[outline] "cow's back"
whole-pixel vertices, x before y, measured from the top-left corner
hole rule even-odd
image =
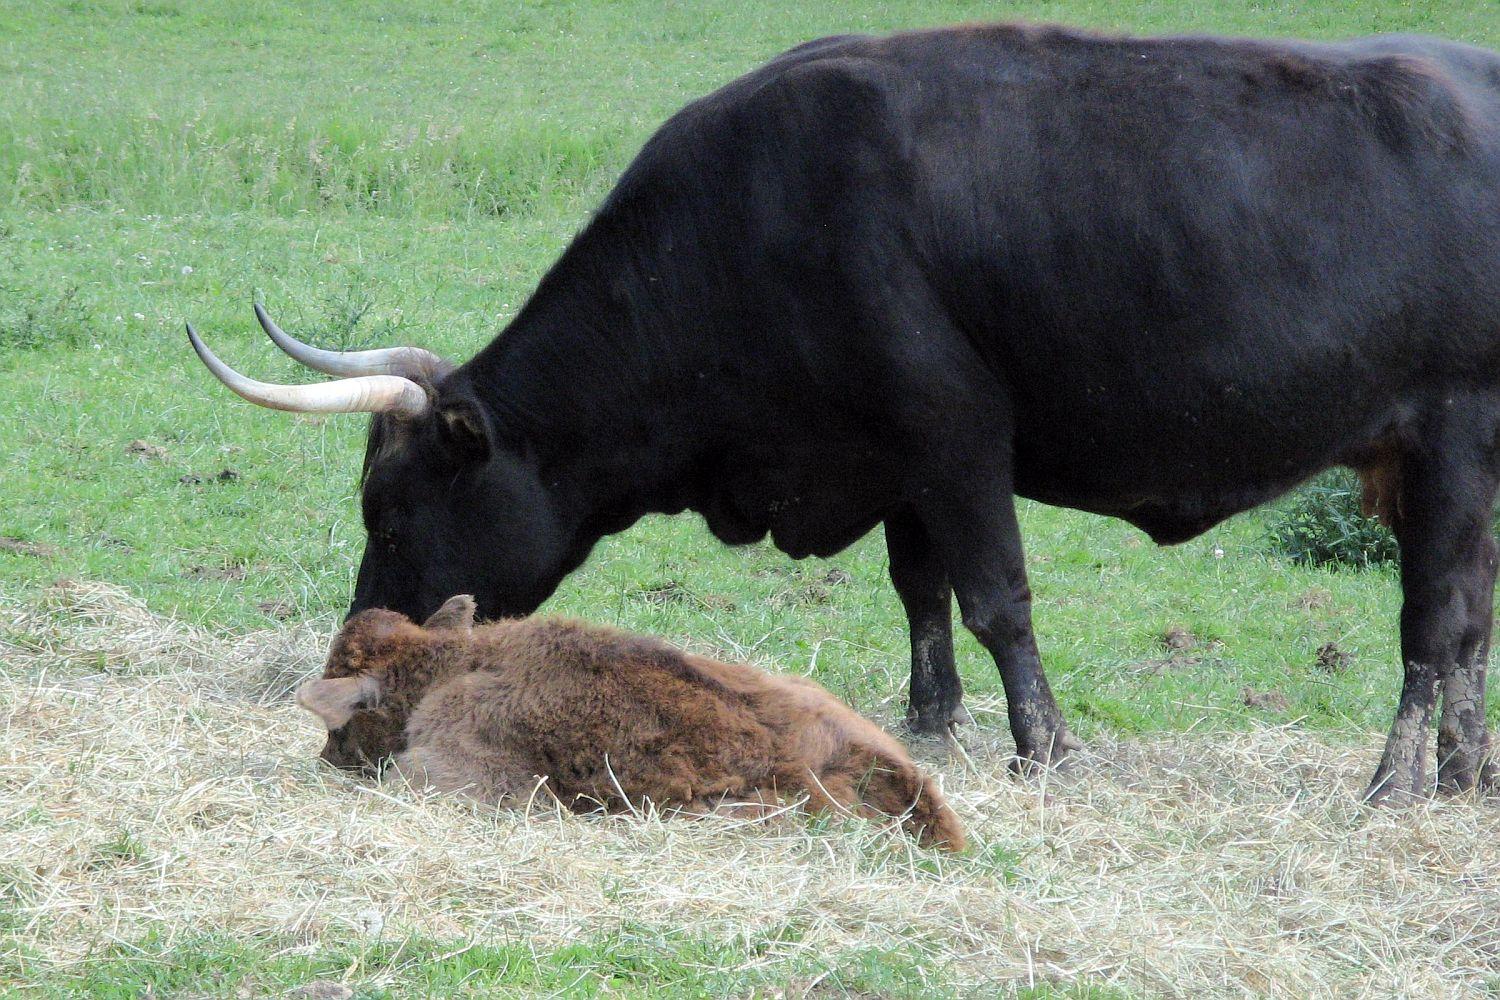
[[[1031,42],[1007,33],[996,54],[1015,76],[943,141],[925,142],[936,225],[930,279],[989,366],[1014,395],[1018,483],[1023,493],[1121,514],[1160,503],[1166,535],[1194,532],[1369,444],[1476,372],[1500,373],[1500,167],[1492,95],[1457,77],[1436,54],[1393,52],[1399,45],[1095,39],[1047,31]],[[1167,482],[1178,496],[1160,502]]]
[[[950,453],[933,438],[965,421],[935,421],[1002,393],[1013,423],[1017,491],[1040,499],[1132,517],[1166,541],[1188,536],[1338,461],[1351,461],[1460,385],[1500,383],[1500,81],[1491,53],[1430,39],[1388,38],[1333,44],[1193,38],[1129,39],[1044,28],[998,26],[837,40],[790,54],[692,107],[654,143],[677,157],[689,136],[726,154],[724,240],[755,248],[759,260],[738,259],[740,306],[753,315],[754,357],[776,358],[761,388],[778,412],[759,424],[857,438],[873,413],[886,410],[884,434],[867,442],[873,455],[911,448],[902,471],[921,479],[924,458]],[[814,497],[817,468],[790,477],[802,494]],[[816,387],[843,383],[842,412]],[[646,156],[626,194],[651,178],[652,155]]]

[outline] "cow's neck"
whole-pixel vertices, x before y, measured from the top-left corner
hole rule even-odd
[[[701,278],[695,288],[676,279],[668,252],[640,251],[645,238],[634,233],[629,241],[618,233],[619,220],[602,213],[548,274],[522,312],[501,336],[465,367],[475,391],[483,395],[499,423],[536,448],[546,478],[572,493],[585,529],[600,535],[622,529],[646,512],[677,512],[690,504],[691,469],[707,446],[728,386],[716,371],[715,322]]]

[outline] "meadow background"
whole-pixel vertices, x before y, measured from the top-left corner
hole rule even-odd
[[[243,651],[246,637],[322,635],[346,606],[363,537],[355,494],[364,419],[294,417],[254,408],[230,396],[196,362],[181,331],[188,318],[237,369],[277,382],[309,378],[264,339],[249,309],[258,298],[288,331],[319,346],[349,348],[411,342],[463,359],[498,333],[652,130],[680,106],[790,46],[818,35],[1019,17],[1138,32],[1208,31],[1331,38],[1381,31],[1421,31],[1500,47],[1500,11],[1491,0],[1352,0],[1348,2],[724,3],[561,2],[265,3],[112,0],[34,3],[0,2],[0,611],[8,734],[35,733],[18,721],[61,678],[127,679],[150,658],[76,640],[86,626],[194,636],[181,649]],[[1267,734],[1286,752],[1315,744],[1354,783],[1389,720],[1398,687],[1395,572],[1294,566],[1269,540],[1275,510],[1244,515],[1183,546],[1162,551],[1124,523],[1023,503],[1038,639],[1063,708],[1083,738],[1129,757],[1136,740],[1173,742],[1207,734],[1225,745]],[[1038,978],[1002,961],[948,965],[939,937],[892,924],[885,938],[927,940],[916,960],[897,943],[838,954],[809,945],[779,973],[762,929],[708,938],[661,928],[604,920],[567,947],[457,921],[398,942],[333,928],[316,935],[270,922],[242,935],[226,924],[120,920],[93,937],[48,921],[46,875],[0,853],[0,985],[42,995],[259,995],[327,979],[368,995],[515,991],[702,995],[807,990],[923,995],[971,989],[1156,992],[1150,976],[1103,971]],[[904,704],[907,640],[878,533],[831,561],[795,564],[767,546],[725,549],[689,516],[651,519],[606,542],[545,608],[660,634],[691,646],[811,674],[863,711],[894,724]],[[0,832],[24,840],[54,821],[63,757],[38,765],[18,737],[0,774]],[[964,634],[959,665],[979,722],[972,738],[980,769],[1004,765],[1003,707],[993,662]],[[108,820],[89,849],[127,867],[163,855],[132,822]],[[1024,851],[993,839],[969,890],[998,892],[1025,871]],[[265,726],[303,727],[290,707],[265,698]],[[198,698],[206,666],[176,676],[173,698]],[[349,792],[303,768],[324,797]],[[104,728],[70,736],[78,744],[128,730]],[[97,884],[126,877],[106,866],[88,868]],[[800,939],[809,928],[788,925],[768,940]],[[1450,982],[1480,990],[1471,967]],[[295,663],[316,667],[310,640]]]

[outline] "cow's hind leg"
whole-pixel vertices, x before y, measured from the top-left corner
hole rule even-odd
[[[1458,659],[1443,684],[1442,710],[1438,730],[1438,790],[1447,793],[1465,792],[1479,785],[1493,788],[1500,784],[1500,772],[1493,754],[1486,722],[1486,679],[1493,622],[1493,597],[1496,574],[1496,546],[1487,523],[1475,548],[1471,571],[1470,586],[1466,594],[1470,619]]]
[[[1405,676],[1396,716],[1381,760],[1366,795],[1371,802],[1405,801],[1431,793],[1426,764],[1428,731],[1439,691],[1445,691],[1439,746],[1439,781],[1446,790],[1469,788],[1478,780],[1488,745],[1484,719],[1484,678],[1492,613],[1495,562],[1490,520],[1496,489],[1492,428],[1453,430],[1425,441],[1401,456],[1400,500],[1394,526],[1402,554],[1401,651]]]
[[[943,500],[922,508],[923,521],[940,554],[960,606],[963,622],[995,658],[1005,691],[1008,716],[1017,751],[1014,769],[1022,773],[1034,765],[1049,765],[1081,745],[1067,728],[1045,677],[1031,623],[1031,599],[1009,477],[987,482],[975,477],[969,483],[968,501]]]
[[[1492,616],[1486,612],[1484,621],[1474,627],[1484,629],[1476,652],[1461,659],[1443,685],[1442,711],[1438,731],[1438,791],[1445,793],[1461,793],[1479,786],[1492,790],[1500,787],[1500,767],[1497,763],[1486,724],[1486,676],[1488,665]],[[1490,555],[1487,575],[1489,592],[1493,593],[1494,573],[1494,557]]]
[[[962,685],[955,666],[952,629],[951,590],[941,561],[937,556],[925,529],[911,510],[903,510],[885,521],[890,577],[908,617],[911,647],[911,668],[907,724],[912,732],[927,735],[944,735],[952,724],[972,721],[962,704]]]

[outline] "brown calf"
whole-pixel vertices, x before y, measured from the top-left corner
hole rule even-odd
[[[475,625],[472,598],[454,596],[421,627],[394,611],[368,610],[350,618],[332,646],[323,677],[301,686],[297,702],[322,717],[330,733],[321,757],[340,768],[373,773],[389,758],[412,781],[496,803],[525,801],[542,783],[568,807],[581,810],[633,808],[645,802],[703,812],[736,807],[762,810],[784,800],[805,797],[810,808],[900,819],[902,826],[924,844],[959,851],[965,842],[961,826],[939,791],[896,740],[807,678],[772,675],[753,667],[694,656],[656,640],[574,621],[536,618]]]

